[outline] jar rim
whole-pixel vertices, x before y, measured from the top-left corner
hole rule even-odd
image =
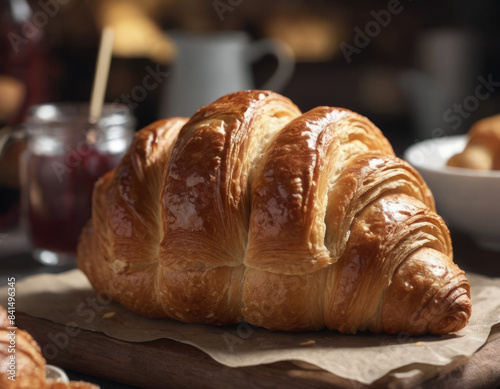
[[[88,122],[89,112],[89,103],[47,103],[45,104],[35,105],[29,108],[26,124],[40,124],[59,123],[61,124],[73,122]],[[117,103],[107,103],[103,105],[102,115],[98,123],[99,126],[104,125],[118,125],[130,122],[134,122],[134,118],[131,111],[126,105]]]

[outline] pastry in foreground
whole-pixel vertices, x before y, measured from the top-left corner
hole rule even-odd
[[[390,144],[375,125],[363,116],[342,108],[318,107],[304,114],[288,99],[273,92],[252,90],[229,94],[198,110],[190,119],[172,118],[155,122],[137,133],[128,153],[114,170],[101,177],[94,188],[92,218],[81,234],[76,261],[96,290],[105,290],[132,312],[155,318],[171,318],[185,322],[221,325],[243,321],[272,330],[300,331],[327,328],[347,333],[362,331],[419,334],[442,334],[458,331],[466,325],[471,313],[469,284],[463,272],[453,262],[450,235],[442,219],[436,214],[433,198],[425,182],[411,166],[395,156]]]
[[[10,326],[7,313],[4,307],[0,306],[0,388],[5,389],[100,389],[95,385],[80,381],[72,381],[68,383],[46,379],[46,362],[38,344],[28,332]],[[11,342],[13,336],[16,342]]]

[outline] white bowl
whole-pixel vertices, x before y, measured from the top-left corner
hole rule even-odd
[[[453,136],[426,140],[409,147],[403,157],[418,170],[430,188],[434,196],[438,213],[450,227],[454,227],[471,235],[478,245],[489,250],[500,250],[500,171],[478,171],[470,169],[451,167],[446,166],[446,161],[453,155],[463,150],[467,142],[467,136]]]
[[[55,382],[69,383],[70,382],[67,375],[66,374],[61,368],[51,365],[46,365],[46,379]]]

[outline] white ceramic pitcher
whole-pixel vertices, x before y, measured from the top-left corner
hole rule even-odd
[[[276,70],[266,83],[258,88],[273,90],[278,92],[286,85],[293,73],[294,63],[289,50],[284,43],[276,40],[266,39],[252,42],[246,33],[230,31],[202,34],[183,32],[173,32],[168,34],[176,43],[177,53],[175,61],[172,65],[161,99],[159,111],[159,117],[180,116],[190,116],[199,108],[230,92],[254,88],[250,64],[267,54],[273,54],[277,59],[278,65]]]

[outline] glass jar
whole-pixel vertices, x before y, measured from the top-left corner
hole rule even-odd
[[[27,146],[22,158],[21,171],[23,205],[23,214],[28,236],[32,244],[34,258],[45,265],[60,265],[73,261],[80,232],[91,216],[91,200],[94,183],[101,176],[115,167],[131,143],[135,127],[135,120],[126,106],[116,104],[104,105],[101,120],[94,126],[88,125],[88,104],[47,104],[32,107],[29,111],[27,121],[24,127],[27,135]]]

